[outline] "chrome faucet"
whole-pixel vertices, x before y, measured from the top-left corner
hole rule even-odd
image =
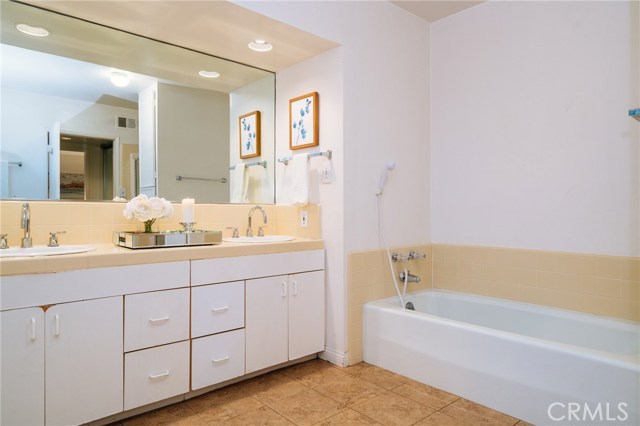
[[[253,237],[252,222],[252,215],[255,210],[258,210],[262,212],[263,220],[263,224],[266,225],[267,223],[267,216],[266,212],[261,206],[257,205],[250,209],[248,217],[248,227],[246,232],[246,236],[249,237]],[[264,236],[263,232],[261,227],[258,234],[258,238]]]
[[[24,229],[24,235],[22,239],[21,248],[28,248],[32,247],[32,240],[30,236],[30,210],[29,203],[24,203],[22,207],[21,216],[21,228]]]
[[[402,272],[401,270],[399,277],[402,282],[421,283],[421,279],[419,276],[411,274],[408,270],[403,270]]]

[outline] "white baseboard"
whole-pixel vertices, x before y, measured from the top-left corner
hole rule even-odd
[[[325,350],[318,354],[319,358],[320,358],[338,366],[342,367],[346,367],[349,365],[348,360],[348,354],[345,352],[337,351],[329,348],[325,348]]]

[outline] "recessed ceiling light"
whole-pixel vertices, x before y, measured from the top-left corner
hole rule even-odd
[[[122,72],[117,72],[117,71],[111,73],[110,80],[112,84],[118,87],[126,87],[130,82],[130,80],[129,76]]]
[[[251,42],[248,45],[249,48],[255,51],[262,52],[266,52],[272,50],[273,46],[269,43],[267,41],[258,39]]]
[[[201,70],[198,74],[203,77],[208,78],[216,78],[220,76],[220,74],[219,73],[215,71]]]
[[[41,37],[45,37],[49,35],[49,31],[44,28],[40,27],[36,27],[28,25],[28,24],[21,23],[16,25],[16,28],[20,31],[26,34],[33,36]]]

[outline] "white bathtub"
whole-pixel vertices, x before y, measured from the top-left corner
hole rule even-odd
[[[529,304],[439,290],[427,290],[407,295],[405,299],[415,304],[416,312],[400,309],[397,297],[368,303],[364,307],[364,361],[453,393],[539,426],[552,425],[600,425],[639,426],[640,348],[640,324]]]

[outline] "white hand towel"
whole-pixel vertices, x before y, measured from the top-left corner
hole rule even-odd
[[[231,203],[240,203],[244,202],[245,197],[247,188],[245,174],[245,163],[239,163],[235,165],[233,173],[233,184],[231,192]]]
[[[291,203],[298,205],[304,205],[308,204],[309,198],[309,179],[308,156],[307,154],[298,154],[293,157],[290,167],[291,167]]]

